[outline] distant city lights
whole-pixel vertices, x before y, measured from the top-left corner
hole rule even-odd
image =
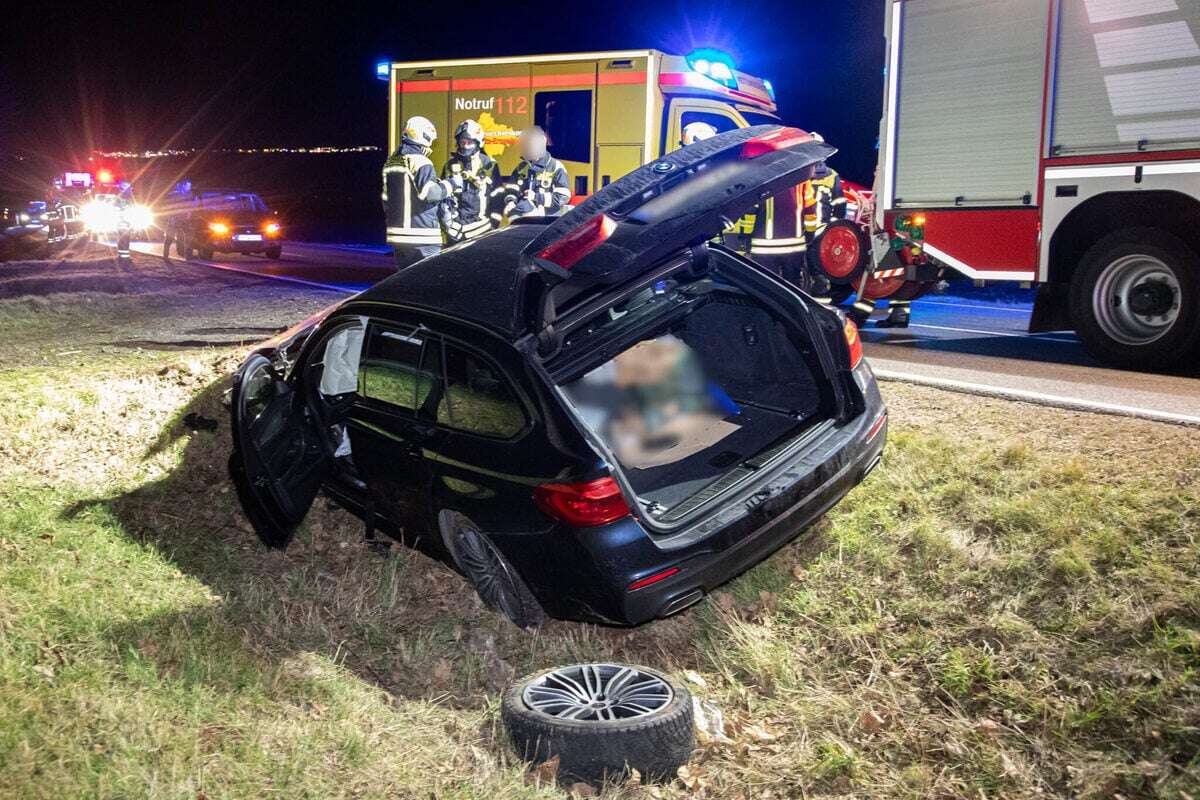
[[[382,148],[370,145],[359,145],[358,146],[268,147],[211,148],[203,151],[211,153],[260,154],[335,154],[373,152],[379,152]],[[172,147],[158,150],[130,151],[95,151],[94,155],[106,158],[130,158],[145,159],[169,157],[191,156],[201,152],[198,148],[177,149]]]

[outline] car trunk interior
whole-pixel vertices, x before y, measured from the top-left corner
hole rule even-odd
[[[566,337],[565,353],[587,349],[604,354],[564,375],[558,385],[586,426],[607,446],[647,514],[657,522],[670,525],[728,487],[753,473],[771,452],[833,414],[834,400],[810,346],[803,340],[802,326],[785,323],[747,293],[717,278],[707,277],[684,283],[663,280],[610,307]]]

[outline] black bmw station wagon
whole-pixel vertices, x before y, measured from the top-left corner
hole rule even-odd
[[[612,183],[558,219],[507,227],[424,260],[266,343],[240,367],[232,394],[234,447],[229,466],[245,511],[263,541],[285,547],[320,491],[364,520],[367,531],[430,544],[472,583],[486,603],[523,627],[553,617],[632,625],[678,612],[788,542],[862,480],[881,459],[888,418],[853,323],[712,238],[764,197],[805,180],[835,149],[796,128],[760,126],[729,132],[667,155]]]

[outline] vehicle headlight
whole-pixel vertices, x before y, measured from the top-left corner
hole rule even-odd
[[[145,229],[152,226],[154,219],[154,215],[151,209],[145,205],[137,204],[127,209],[126,214],[126,219],[131,227],[135,229]]]
[[[213,222],[208,225],[209,230],[218,235],[226,235],[229,231],[229,227],[226,223],[220,222]]]
[[[119,221],[119,215],[116,209],[112,205],[97,200],[93,200],[85,205],[79,212],[88,230],[96,232],[111,232],[117,228]]]
[[[265,232],[269,235],[274,235],[279,233],[281,229],[281,224],[273,222],[269,223],[265,226]]]
[[[23,224],[29,221],[29,215],[22,213],[17,213],[17,220],[19,224]]]

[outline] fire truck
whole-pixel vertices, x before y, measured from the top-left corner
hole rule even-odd
[[[1198,363],[1200,349],[1200,2],[1177,0],[886,0],[886,68],[874,221],[885,237],[902,243],[900,268],[874,273],[875,296],[917,295],[947,270],[982,281],[1018,281],[1038,285],[1030,331],[1074,329],[1087,349],[1102,361],[1119,366],[1164,368]]]
[[[380,62],[375,75],[389,82],[389,153],[397,148],[405,119],[417,114],[435,123],[440,135],[429,158],[438,166],[444,163],[453,144],[453,131],[464,119],[475,119],[485,128],[485,151],[498,160],[502,173],[509,174],[520,160],[516,140],[522,130],[535,124],[547,132],[551,152],[570,173],[574,202],[678,146],[684,125],[698,121],[709,123],[719,132],[765,123],[779,124],[771,82],[737,70],[731,56],[718,50],[702,49],[683,57],[648,49],[643,50],[418,62]]]

